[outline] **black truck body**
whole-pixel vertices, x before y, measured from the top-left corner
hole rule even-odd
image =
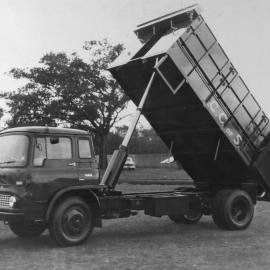
[[[145,214],[157,217],[168,215],[171,220],[177,223],[197,223],[203,215],[211,215],[217,226],[223,229],[240,230],[247,228],[252,220],[257,199],[269,201],[270,186],[269,153],[269,120],[247,87],[200,14],[200,8],[195,5],[138,26],[135,32],[143,44],[141,48],[133,54],[129,52],[121,56],[112,64],[110,71],[130,98],[138,107],[133,121],[122,144],[114,154],[102,179],[100,178],[90,133],[78,130],[41,127],[30,127],[10,129],[0,133],[0,208],[0,217],[19,237],[32,237],[40,235],[47,227],[53,239],[61,246],[76,245],[85,241],[92,232],[93,227],[100,227],[103,219],[126,217],[136,214],[138,210],[143,210]],[[194,181],[194,187],[181,187],[169,192],[159,192],[124,194],[114,189],[127,156],[128,144],[142,112],[158,134],[171,150],[174,159],[180,163]]]
[[[157,74],[153,82],[143,113],[157,133],[172,151],[175,160],[179,161],[192,178],[196,186],[203,187],[239,184],[245,182],[260,183],[270,192],[270,180],[267,165],[270,161],[270,154],[264,154],[268,140],[267,136],[270,130],[269,120],[220,45],[200,14],[198,7],[191,7],[187,12],[171,14],[169,18],[140,25],[136,32],[138,37],[142,39],[143,45],[139,51],[120,62],[116,62],[111,68],[111,72],[131,99],[137,104],[153,71]]]

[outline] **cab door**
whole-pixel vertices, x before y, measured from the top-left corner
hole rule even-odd
[[[54,137],[43,135],[45,136],[39,135],[41,136],[34,137],[33,165],[31,173],[32,179],[35,184],[31,185],[33,194],[38,196],[37,200],[48,199],[46,196],[51,196],[51,194],[60,189],[65,187],[77,185],[79,184],[78,176],[76,166],[76,162],[74,153],[72,145],[72,137],[66,136],[52,136]]]
[[[99,184],[99,173],[97,164],[94,153],[93,145],[91,139],[88,137],[81,137],[77,138],[77,168],[79,177],[79,181],[81,185],[84,185]]]

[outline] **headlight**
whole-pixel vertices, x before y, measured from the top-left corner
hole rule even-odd
[[[12,207],[10,208],[14,207],[15,204],[17,200],[15,196],[10,196],[9,201],[9,207]]]

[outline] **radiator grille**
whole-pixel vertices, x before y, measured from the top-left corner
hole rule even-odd
[[[0,207],[9,207],[9,201],[10,195],[8,195],[0,194]]]

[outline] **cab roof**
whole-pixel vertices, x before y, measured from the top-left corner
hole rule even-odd
[[[60,134],[79,135],[86,135],[90,134],[86,131],[77,129],[65,128],[53,127],[35,126],[28,126],[26,127],[19,127],[7,129],[1,132],[0,131],[0,135],[6,133],[15,133],[20,132],[33,133],[40,133],[47,134],[45,133],[52,134]]]

